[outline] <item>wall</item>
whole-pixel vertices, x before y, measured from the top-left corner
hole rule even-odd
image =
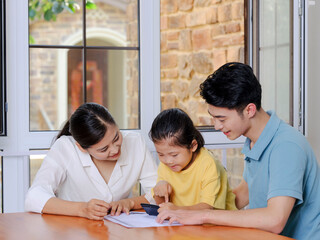
[[[182,0],[178,1],[168,0],[161,0],[161,97],[162,109],[177,107],[181,108],[187,112],[197,126],[206,125],[212,125],[212,120],[207,111],[207,106],[199,95],[199,86],[206,78],[211,73],[227,62],[237,61],[244,62],[244,0]]]
[[[319,67],[320,61],[320,33],[319,29],[320,15],[320,3],[317,1],[313,1],[316,5],[310,5],[308,9],[308,40],[307,44],[308,48],[307,52],[308,56],[307,75],[308,73],[307,86],[307,99],[308,103],[307,108],[307,127],[306,131],[308,140],[311,144],[319,162],[320,162],[320,111],[319,107],[320,97],[319,90],[320,92],[320,71]]]

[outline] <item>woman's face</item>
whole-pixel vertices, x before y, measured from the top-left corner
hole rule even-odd
[[[118,160],[121,154],[121,147],[123,138],[121,133],[116,125],[108,125],[108,129],[105,135],[101,140],[101,141],[87,149],[86,150],[94,159],[99,160],[115,161]]]

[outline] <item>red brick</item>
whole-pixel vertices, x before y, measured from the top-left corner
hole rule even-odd
[[[168,16],[168,28],[171,29],[180,28],[184,28],[185,26],[185,20],[186,22],[185,17],[186,19],[185,15],[180,15],[182,14],[178,15]]]
[[[211,30],[208,28],[204,29],[197,29],[192,32],[192,37],[193,49],[196,51],[202,49],[211,49],[212,47]]]

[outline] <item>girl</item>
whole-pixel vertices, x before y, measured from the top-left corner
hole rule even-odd
[[[149,135],[154,143],[160,162],[158,169],[158,177],[157,184],[153,189],[153,196],[160,207],[159,212],[168,209],[224,209],[236,210],[235,201],[235,197],[230,188],[227,179],[227,174],[220,162],[215,160],[208,150],[204,147],[204,140],[200,132],[194,126],[192,121],[186,113],[180,109],[175,108],[163,111],[156,117],[152,125]]]
[[[150,191],[156,182],[156,165],[142,137],[137,133],[121,133],[113,118],[106,108],[94,103],[85,103],[76,110],[58,135],[56,140],[43,162],[25,199],[25,210],[35,212],[78,216],[101,221],[106,214],[118,215],[122,212],[129,214],[129,210],[141,208],[139,203],[148,203],[153,200]],[[128,198],[133,187],[138,180],[141,184],[146,195],[137,197]]]

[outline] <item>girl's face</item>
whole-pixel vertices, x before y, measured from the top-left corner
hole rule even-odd
[[[193,140],[192,144],[190,145],[193,146],[189,149],[179,146],[173,144],[172,137],[170,138],[161,140],[161,141],[154,143],[157,152],[159,157],[159,160],[173,171],[175,172],[179,172],[187,169],[191,164],[194,160],[195,156],[194,152],[196,151],[198,145],[196,140]]]
[[[105,135],[101,141],[87,149],[86,150],[94,159],[99,160],[115,161],[118,160],[121,154],[121,147],[123,138],[121,133],[116,125],[108,125],[108,129]]]

